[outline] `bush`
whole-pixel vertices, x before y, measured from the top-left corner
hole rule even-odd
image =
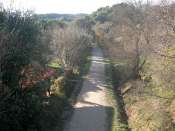
[[[25,12],[23,13],[18,11],[14,12],[6,11],[2,9],[0,12],[0,35],[1,39],[0,44],[0,64],[1,68],[0,77],[1,89],[0,100],[1,98],[0,105],[0,122],[1,122],[0,126],[1,130],[6,131],[12,130],[14,131],[35,130],[39,130],[38,124],[38,120],[39,120],[38,116],[40,112],[42,103],[40,95],[38,92],[38,88],[43,88],[39,87],[35,88],[34,86],[24,91],[20,82],[23,77],[23,69],[27,66],[34,62],[44,63],[44,55],[46,46],[40,41],[41,34],[40,31],[40,26],[37,21],[34,17],[30,12]]]
[[[70,106],[66,98],[65,100],[65,97],[61,97],[57,95],[51,95],[49,98],[45,98],[44,101],[41,112],[40,113],[40,121],[39,119],[40,125],[39,123],[41,130],[42,131],[51,131],[55,129],[56,126],[57,131],[61,131],[63,127],[63,121],[64,123],[63,115],[63,111],[65,111],[66,107],[69,107],[70,109]]]
[[[171,117],[170,116],[162,107],[163,106],[159,104],[163,103],[160,100],[152,98],[147,98],[149,99],[141,100],[140,100],[131,105],[128,109],[129,121],[130,127],[134,130],[140,130],[147,131],[160,130],[158,129],[164,130],[168,130],[172,125]]]
[[[51,86],[51,92],[52,94],[56,94],[60,96],[64,96],[68,98],[70,97],[74,89],[77,82],[77,77],[79,77],[75,74],[73,73],[68,76],[61,76],[57,78],[55,80],[54,79],[52,83],[53,83]]]
[[[46,68],[46,64],[51,57],[56,54],[56,59],[60,62],[59,65],[70,68],[72,70],[75,68],[79,68],[82,63],[86,49],[90,41],[91,37],[86,31],[78,27],[70,26],[69,27],[61,26],[60,30],[54,30],[53,32],[49,32],[45,25],[37,20],[31,12],[24,12],[16,11],[13,12],[2,9],[0,11],[0,59],[0,124],[0,129],[4,131],[42,131],[53,130],[58,125],[58,130],[61,130],[63,123],[62,116],[65,109],[69,104],[67,100],[71,95],[76,83],[77,74],[71,73],[62,77],[58,76],[63,71],[56,72]],[[49,49],[50,44],[56,40],[55,46],[59,48],[52,55],[48,54],[50,50]],[[53,83],[51,90],[52,94],[50,96],[51,77],[58,77]],[[49,33],[55,33],[54,37],[50,37]],[[64,38],[61,37],[64,33]],[[78,57],[83,54],[81,58]],[[63,40],[63,43],[59,42]]]
[[[64,76],[61,76],[57,78],[58,79],[53,80],[52,84],[53,83],[51,86],[51,94],[63,95],[62,96],[64,95],[64,86],[65,80]]]
[[[32,91],[28,92],[22,92],[18,90],[19,91],[15,90],[9,97],[10,92],[5,98],[2,98],[0,112],[1,112],[0,117],[0,122],[3,124],[0,124],[0,126],[1,130],[6,131],[12,130],[17,131],[22,131],[30,129],[37,129],[38,124],[37,124],[39,119],[37,117],[40,111],[41,107],[41,101],[39,97],[36,93]],[[6,97],[9,96],[8,98]]]

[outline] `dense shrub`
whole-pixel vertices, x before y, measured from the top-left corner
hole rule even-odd
[[[175,15],[174,4],[167,0],[164,0],[155,6],[150,3],[136,0],[135,2],[123,3],[115,5],[110,8],[106,7],[96,12],[94,18],[98,18],[97,16],[100,15],[99,18],[102,18],[104,13],[109,10],[107,14],[107,19],[96,19],[95,32],[97,40],[114,65],[113,75],[114,83],[117,89],[121,89],[126,108],[130,108],[131,115],[128,111],[128,123],[133,130],[168,130],[169,126],[173,128],[171,117],[174,121],[174,114],[172,109],[166,112],[167,108],[171,108],[170,103],[175,98],[174,75],[175,77],[174,68],[175,63],[174,58],[175,54],[174,50],[175,36],[174,24]],[[148,98],[148,100],[142,100]],[[156,109],[153,107],[156,105]]]
[[[31,88],[23,91],[21,80],[25,77],[23,71],[25,67],[31,64],[36,62],[40,64],[44,63],[44,59],[43,55],[46,47],[41,41],[40,25],[34,17],[30,12],[17,12],[19,11],[14,12],[6,11],[2,9],[0,12],[0,35],[1,39],[0,44],[0,65],[1,69],[0,76],[0,81],[1,85],[0,86],[1,90],[0,97],[1,101],[0,102],[0,122],[1,122],[0,126],[1,130],[6,131],[12,130],[21,131],[32,129],[32,130],[39,129],[38,124],[37,125],[39,119],[38,116],[40,112],[41,106],[41,100],[40,96],[37,89],[42,87],[38,86],[34,86]]]
[[[83,29],[77,26],[69,25],[55,21],[53,22],[38,21],[35,16],[35,15],[30,12],[11,11],[7,11],[2,8],[0,12],[0,63],[0,129],[4,131],[44,131],[53,130],[56,126],[58,131],[62,129],[63,123],[63,112],[66,108],[70,108],[69,102],[67,101],[75,87],[80,68],[84,62],[84,60],[87,56],[87,47],[89,47],[91,36]],[[48,63],[49,63],[56,59],[58,63],[59,67],[47,67]],[[52,47],[56,46],[56,52]],[[62,40],[61,34],[64,36]],[[70,69],[70,73],[66,72]],[[78,73],[74,73],[76,69]],[[51,46],[52,50],[49,50]]]
[[[43,131],[52,131],[56,130],[58,131],[62,131],[63,126],[64,122],[65,117],[64,119],[63,114],[65,110],[66,112],[66,109],[70,109],[71,108],[66,98],[67,97],[61,97],[57,95],[52,95],[48,98],[44,98],[44,104],[42,105],[42,109],[41,109],[39,118],[40,118],[39,122],[40,130]]]

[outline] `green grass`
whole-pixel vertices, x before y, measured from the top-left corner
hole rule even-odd
[[[81,70],[81,74],[79,75],[83,76],[87,74],[91,66],[91,60],[88,58],[92,57],[90,55],[92,54],[88,54],[87,59],[86,57],[86,61],[83,65]]]
[[[61,68],[60,64],[59,64],[55,62],[52,62],[50,63],[46,66],[53,68]]]
[[[108,60],[106,60],[110,63],[106,65],[105,73],[106,75],[106,81],[108,86],[107,91],[107,100],[113,108],[113,110],[108,110],[108,109],[106,110],[108,117],[108,122],[112,124],[107,125],[110,126],[107,128],[111,131],[126,131],[130,130],[128,129],[128,125],[123,122],[122,123],[121,117],[121,113],[122,113],[120,109],[119,110],[120,106],[118,104],[116,95],[118,94],[116,93],[115,92],[115,91],[113,87],[113,84],[111,83],[115,83],[112,78],[112,66],[111,62],[113,61]]]

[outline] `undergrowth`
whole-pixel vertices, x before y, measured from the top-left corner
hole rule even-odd
[[[112,77],[113,71],[113,66],[111,62],[109,60],[108,62],[110,63],[106,64],[106,68],[105,70],[107,86],[108,87],[107,90],[107,99],[109,104],[110,102],[110,104],[113,108],[113,110],[107,110],[108,118],[109,123],[112,123],[108,125],[110,126],[109,127],[110,131],[127,131],[129,130],[128,126],[127,121],[123,116],[124,116],[125,112],[123,108],[123,105],[121,103],[121,99],[119,95],[120,95],[119,91],[115,90],[115,88],[113,87],[115,87],[114,83],[119,83]]]

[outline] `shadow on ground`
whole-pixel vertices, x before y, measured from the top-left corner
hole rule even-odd
[[[78,131],[82,131],[82,127],[84,127],[83,131],[102,131],[100,130],[101,128],[101,121],[98,120],[103,119],[103,116],[102,116],[98,114],[102,114],[107,111],[111,113],[112,114],[114,113],[114,111],[112,107],[96,105],[95,103],[91,103],[87,102],[87,103],[92,105],[93,106],[85,107],[76,108],[76,114],[81,114],[78,119],[75,118],[76,123],[73,124],[75,125],[71,125],[71,130],[74,131],[74,130]],[[114,118],[110,117],[110,119],[106,118],[109,120],[104,123],[106,125],[104,125],[106,129],[103,131],[111,131],[112,123],[112,119]],[[110,115],[112,116],[114,115]],[[87,123],[88,121],[88,125]],[[94,125],[95,123],[95,127]],[[66,129],[65,131],[67,131]]]

